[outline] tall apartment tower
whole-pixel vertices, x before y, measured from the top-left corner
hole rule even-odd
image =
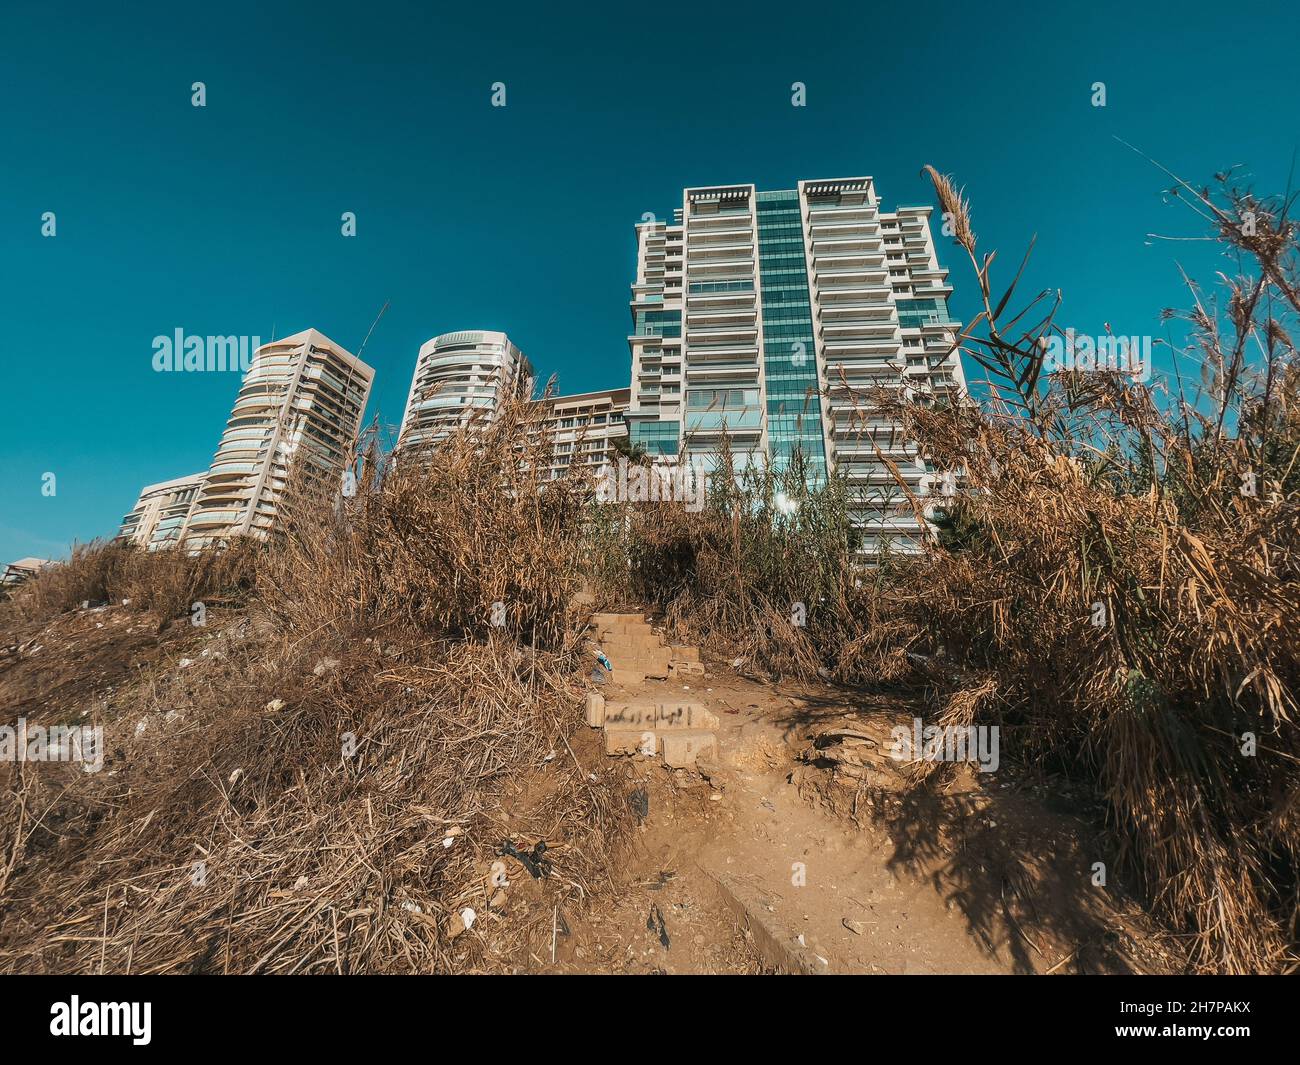
[[[201,472],[143,487],[134,507],[123,519],[117,538],[143,549],[156,550],[177,545],[185,535],[190,513],[208,471]]]
[[[759,191],[751,184],[686,189],[672,220],[638,223],[637,277],[632,287],[630,441],[669,462],[685,455],[711,460],[725,432],[738,467],[754,463],[785,471],[798,452],[808,485],[823,483],[831,470],[844,477],[852,494],[852,517],[864,552],[875,555],[886,540],[894,551],[917,550],[922,527],[876,449],[897,465],[911,491],[924,496],[935,475],[893,424],[872,409],[869,390],[876,385],[905,391],[922,402],[965,395],[965,379],[952,342],[960,327],[947,312],[948,272],[939,263],[929,225],[930,207],[905,207],[883,212],[871,177],[799,182],[793,191]]]
[[[246,535],[264,539],[275,529],[291,491],[342,489],[343,473],[349,467],[374,375],[372,368],[315,329],[310,329],[259,347],[245,375],[225,431],[188,519],[184,545],[192,550]]]
[[[530,397],[533,385],[533,370],[528,360],[504,332],[474,330],[442,334],[426,342],[420,349],[399,434],[398,449],[417,449],[435,445],[472,417],[490,420],[500,401],[507,393]]]

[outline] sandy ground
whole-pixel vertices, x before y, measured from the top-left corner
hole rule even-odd
[[[1117,885],[1098,889],[1091,875],[1096,862],[1110,863],[1097,811],[1061,781],[1019,779],[1010,765],[988,775],[966,771],[922,798],[904,788],[900,767],[884,754],[890,726],[912,719],[913,710],[904,697],[748,679],[714,660],[704,678],[647,682],[638,690],[602,689],[611,700],[670,698],[703,701],[720,719],[720,770],[710,779],[651,760],[605,757],[599,731],[582,728],[571,739],[573,756],[587,773],[614,776],[623,786],[635,825],[610,874],[611,887],[586,901],[552,905],[553,892],[513,865],[515,900],[474,932],[481,936],[514,920],[531,922],[521,954],[504,960],[514,971],[571,973],[1134,973],[1179,971],[1173,940],[1157,932]],[[0,649],[0,693],[8,720],[90,721],[112,712],[119,694],[205,648],[209,635],[179,624],[164,630],[123,608],[73,613]]]
[[[608,689],[610,699],[700,699],[719,715],[722,771],[712,781],[647,760],[606,759],[606,771],[625,774],[629,790],[644,789],[649,809],[620,865],[620,886],[557,940],[557,963],[538,966],[546,971],[696,973],[785,972],[888,974],[1134,973],[1178,971],[1178,957],[1119,890],[1094,887],[1091,864],[1108,856],[1082,817],[1046,806],[1044,793],[1069,806],[1068,790],[1014,780],[1010,769],[987,775],[966,772],[929,802],[907,798],[899,771],[883,753],[891,725],[912,716],[905,701],[828,688],[749,681],[716,661],[693,683],[648,680],[637,690]],[[855,749],[868,751],[866,768],[831,764],[812,745],[813,736],[845,727],[875,738],[875,747],[861,740]]]

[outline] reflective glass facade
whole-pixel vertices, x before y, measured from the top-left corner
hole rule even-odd
[[[805,463],[807,483],[812,486],[826,483],[826,464],[817,363],[799,194],[794,190],[757,193],[759,261],[769,460],[774,471],[785,470],[796,450],[801,452]]]

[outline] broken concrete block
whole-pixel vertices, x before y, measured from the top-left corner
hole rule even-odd
[[[625,687],[637,687],[645,683],[645,673],[615,666],[612,677],[614,683]]]
[[[670,647],[671,654],[673,662],[679,662],[698,663],[700,660],[700,652],[698,647],[692,646],[675,645]]]
[[[673,661],[671,664],[672,673],[677,676],[695,676],[700,677],[705,675],[705,668],[702,663],[685,661]]]
[[[592,727],[602,727],[605,720],[605,698],[598,692],[588,692],[586,699],[586,723]]]
[[[661,737],[664,761],[671,768],[694,768],[697,758],[702,755],[714,762],[717,757],[717,741],[714,733],[700,730],[672,730],[664,733]]]
[[[606,728],[619,729],[711,729],[719,727],[719,720],[702,703],[670,702],[607,703],[605,707],[604,724]]]
[[[643,729],[607,729],[605,733],[605,746],[607,755],[631,755],[643,757],[653,757],[658,753],[659,738],[654,731]]]

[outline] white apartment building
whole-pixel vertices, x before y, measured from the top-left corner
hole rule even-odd
[[[533,369],[525,356],[503,332],[474,330],[443,334],[430,339],[420,349],[398,438],[399,451],[432,446],[474,417],[489,421],[500,400],[508,394],[530,397],[533,386]]]
[[[117,539],[129,542],[142,549],[153,550],[174,546],[184,537],[190,512],[207,473],[201,472],[147,486],[142,489],[134,507],[123,519]]]
[[[27,557],[7,564],[0,573],[0,587],[15,586],[37,575],[42,570],[57,563],[53,561],[34,557]]]
[[[614,440],[627,438],[627,427],[624,416],[629,404],[630,390],[625,388],[543,398],[537,401],[547,411],[542,427],[549,441],[550,466],[544,477],[555,480],[574,468],[593,475],[605,464],[616,466],[619,456]]]
[[[953,342],[961,327],[947,312],[948,272],[938,263],[926,206],[882,211],[871,177],[800,181],[794,190],[764,192],[749,184],[685,189],[671,220],[638,223],[637,275],[632,290],[630,441],[671,462],[681,455],[714,456],[725,432],[738,465],[766,463],[785,470],[799,454],[808,484],[823,483],[830,472],[844,477],[851,491],[852,517],[864,553],[918,550],[923,529],[879,454],[895,463],[912,492],[924,496],[939,476],[870,401],[874,386],[899,390],[921,402],[956,400],[965,395],[965,378]]]
[[[197,549],[245,535],[264,539],[273,531],[292,492],[341,491],[345,469],[349,469],[374,375],[372,368],[315,329],[309,329],[258,348],[251,367],[245,375],[225,431],[190,514],[184,541],[187,548]]]

